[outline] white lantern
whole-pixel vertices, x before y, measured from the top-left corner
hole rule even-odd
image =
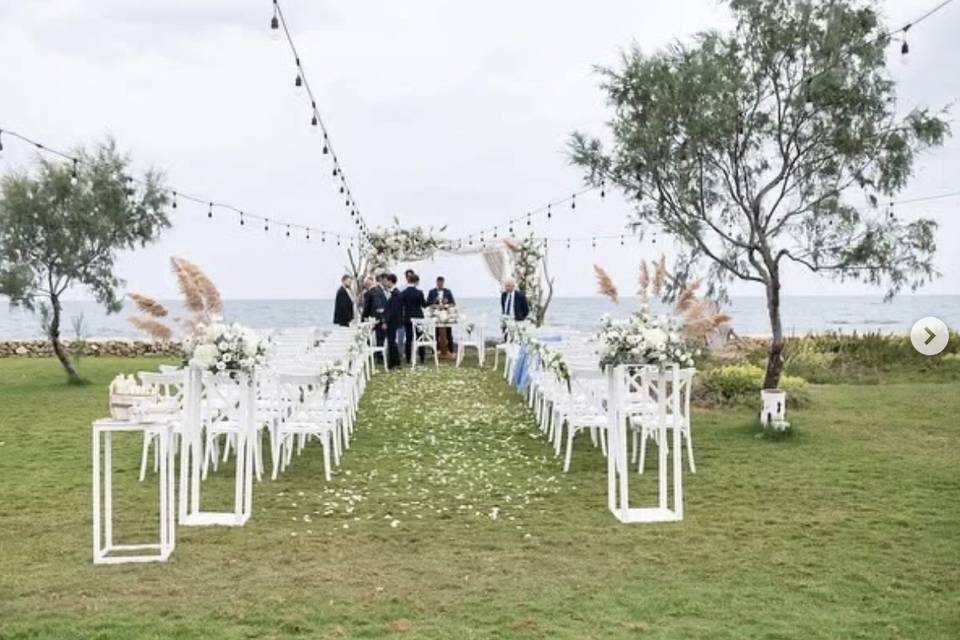
[[[786,423],[786,392],[779,389],[763,389],[761,392],[761,407],[760,420],[763,425],[780,425]]]

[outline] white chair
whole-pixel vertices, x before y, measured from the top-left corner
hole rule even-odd
[[[633,435],[632,460],[638,460],[638,472],[643,473],[645,464],[647,440],[653,439],[660,446],[667,447],[666,443],[660,441],[656,417],[658,404],[657,391],[657,382],[648,370],[639,374],[633,384],[630,396],[631,408],[628,414],[628,423]],[[691,390],[696,369],[679,369],[677,387],[666,386],[667,394],[679,394],[679,416],[674,420],[669,408],[673,406],[668,397],[664,399],[668,406],[667,414],[669,421],[666,428],[668,432],[678,425],[682,442],[686,443],[688,466],[692,473],[697,473],[693,452],[690,413]]]
[[[439,362],[438,347],[436,333],[436,321],[432,319],[422,318],[411,320],[414,332],[414,340],[411,353],[411,368],[415,368],[418,360],[421,349],[429,349],[432,351],[435,367],[439,370]]]
[[[472,330],[468,331],[465,325],[458,325],[459,334],[457,341],[457,351],[456,366],[460,367],[468,348],[477,350],[478,363],[481,368],[484,366],[485,358],[485,335],[484,331],[485,321],[485,317],[481,317],[479,321],[474,323],[467,323],[473,325]]]
[[[328,482],[331,478],[331,452],[335,445],[335,434],[338,416],[324,405],[324,397],[321,378],[316,374],[278,373],[276,377],[278,387],[284,406],[277,427],[277,449],[274,454],[273,478],[290,464],[295,449],[302,449],[302,444],[297,442],[298,437],[304,443],[312,437],[320,440],[323,451],[324,477]]]

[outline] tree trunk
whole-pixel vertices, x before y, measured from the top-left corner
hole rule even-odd
[[[68,375],[69,381],[78,381],[80,377],[63,346],[60,341],[60,330],[61,308],[58,296],[51,294],[51,315],[48,330],[48,336],[52,344],[53,351]]]
[[[772,271],[767,288],[767,307],[771,325],[772,337],[768,354],[768,359],[763,387],[765,389],[774,389],[778,388],[783,366],[784,339],[782,326],[780,304],[780,285],[778,273]]]

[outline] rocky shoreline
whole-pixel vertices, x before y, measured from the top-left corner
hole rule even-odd
[[[70,354],[78,354],[84,357],[131,357],[152,355],[163,356],[180,356],[180,343],[148,340],[103,339],[82,341],[65,340],[61,342]],[[20,357],[27,358],[50,357],[54,355],[50,341],[42,340],[0,340],[0,358],[9,358]]]

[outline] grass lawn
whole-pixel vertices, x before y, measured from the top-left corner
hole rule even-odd
[[[752,411],[694,411],[697,475],[686,474],[686,520],[677,524],[620,526],[606,510],[604,460],[585,437],[566,476],[540,438],[522,401],[491,371],[472,368],[378,374],[363,400],[356,437],[332,483],[323,482],[320,448],[310,447],[279,480],[256,486],[253,519],[244,528],[178,528],[178,546],[169,564],[94,567],[91,563],[90,421],[105,413],[106,385],[114,373],[155,367],[159,360],[86,359],[82,366],[91,386],[67,387],[54,360],[0,359],[0,638],[377,638],[391,636],[410,638],[960,638],[960,383],[913,383],[864,386],[814,386],[812,407],[791,415],[800,435],[782,443],[755,439]],[[150,518],[155,482],[136,483],[140,442],[131,436],[115,448],[121,534],[136,534]],[[227,494],[229,481],[223,471],[208,481],[210,495]]]

